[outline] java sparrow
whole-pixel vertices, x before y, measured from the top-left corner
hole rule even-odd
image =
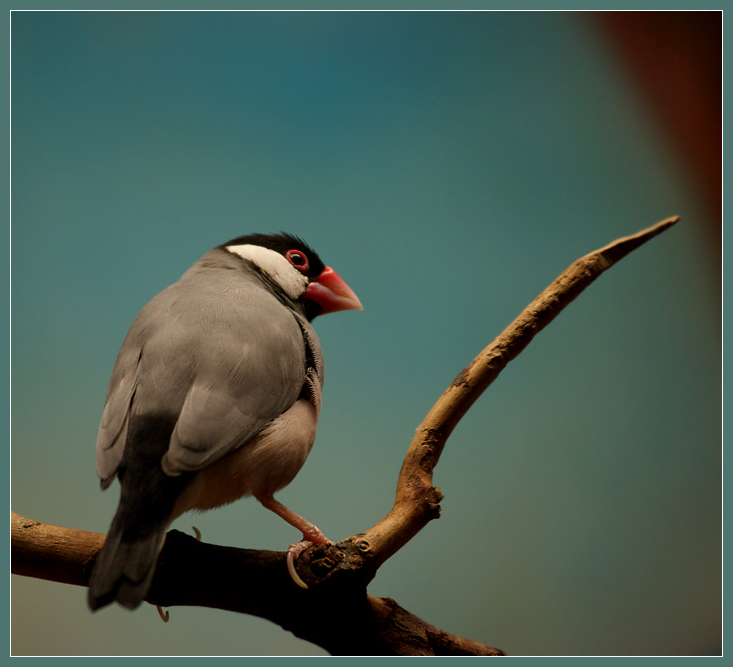
[[[301,240],[286,234],[255,234],[236,238],[207,252],[178,281],[154,297],[135,318],[119,352],[110,381],[98,435],[95,464],[104,490],[118,477],[121,487],[120,501],[105,542],[96,559],[88,588],[88,603],[93,611],[116,601],[128,608],[136,608],[147,595],[170,522],[186,511],[212,509],[250,495],[302,532],[303,540],[288,549],[288,566],[295,580],[293,559],[312,543],[329,542],[318,528],[274,499],[273,494],[290,483],[302,467],[314,443],[323,381],[323,359],[318,339],[310,323],[318,315],[363,307],[348,285]]]

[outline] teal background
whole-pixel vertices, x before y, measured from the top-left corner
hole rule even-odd
[[[369,589],[448,631],[522,655],[720,653],[721,630],[721,365],[719,259],[707,234],[709,220],[685,169],[600,35],[582,14],[559,13],[40,13],[12,15],[12,395],[11,506],[17,513],[49,523],[106,533],[117,502],[116,486],[102,495],[94,471],[94,445],[109,374],[127,328],[138,310],[209,248],[244,232],[285,230],[304,236],[356,291],[366,309],[316,320],[326,359],[326,382],[318,442],[300,476],[278,497],[337,540],[370,527],[390,509],[400,464],[415,428],[451,379],[576,257],[671,214],[681,214],[682,222],[611,269],[541,334],[471,409],[449,441],[434,477],[445,496],[442,515],[385,565]],[[11,646],[14,655],[323,655],[321,650],[260,619],[204,609],[173,608],[165,626],[154,609],[87,611],[84,589],[12,577]],[[207,514],[182,517],[175,528],[199,527],[208,542],[251,548],[283,549],[299,535],[251,499]]]

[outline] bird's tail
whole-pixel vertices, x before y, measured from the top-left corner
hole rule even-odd
[[[116,601],[130,609],[136,608],[145,599],[151,584],[157,559],[165,541],[166,529],[165,525],[142,534],[131,534],[123,529],[123,510],[121,506],[113,521],[105,543],[97,556],[90,579],[88,591],[88,605],[94,611]]]

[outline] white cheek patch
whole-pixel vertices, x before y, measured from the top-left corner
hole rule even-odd
[[[250,244],[227,246],[227,250],[245,259],[251,261],[275,281],[291,299],[298,299],[306,289],[308,282],[307,277],[290,264],[284,256],[274,250]]]

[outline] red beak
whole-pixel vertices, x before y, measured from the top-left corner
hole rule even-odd
[[[335,312],[354,309],[363,310],[363,306],[353,291],[341,277],[331,267],[327,267],[315,278],[311,280],[304,293],[304,297],[313,301],[322,307],[319,315]]]

